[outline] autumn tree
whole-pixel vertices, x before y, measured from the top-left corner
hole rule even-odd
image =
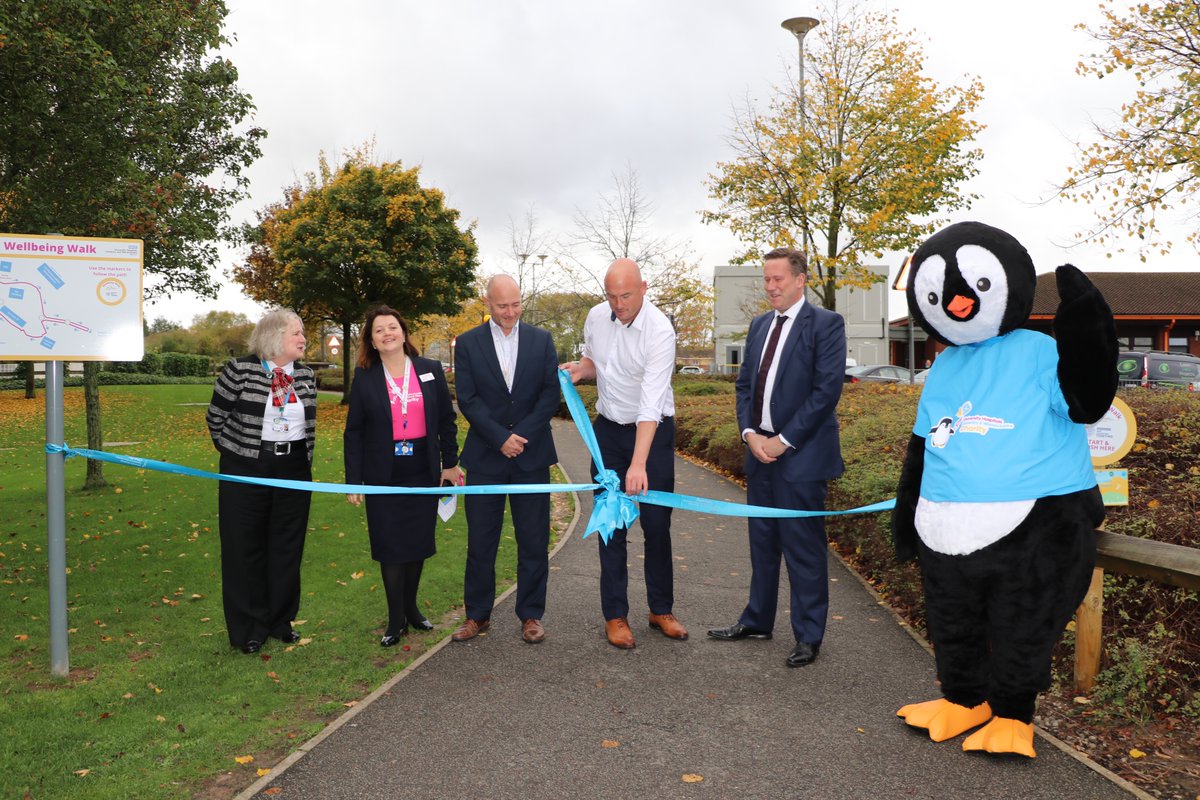
[[[763,112],[748,104],[737,112],[728,141],[735,154],[731,161],[719,163],[706,184],[718,207],[703,214],[704,221],[725,226],[748,248],[735,262],[754,260],[776,245],[796,246],[807,254],[810,268],[809,283],[824,307],[835,309],[835,290],[844,284],[866,288],[880,279],[864,263],[888,251],[907,250],[942,223],[934,216],[966,207],[974,197],[963,193],[959,185],[976,174],[981,152],[968,146],[982,126],[971,118],[982,93],[978,80],[944,89],[921,73],[925,55],[910,33],[900,31],[892,15],[834,5],[823,9],[821,24],[806,38],[804,93],[795,86],[778,89]]]
[[[1102,5],[1104,23],[1094,30],[1082,25],[1104,49],[1079,64],[1078,74],[1102,79],[1115,74],[1130,74],[1139,85],[1134,97],[1121,107],[1119,120],[1109,125],[1094,125],[1095,140],[1079,144],[1078,158],[1066,181],[1058,189],[1062,195],[1093,208],[1099,223],[1082,236],[1113,245],[1121,253],[1131,240],[1144,261],[1147,248],[1157,245],[1164,255],[1174,244],[1159,230],[1159,215],[1181,216],[1188,221],[1187,242],[1200,249],[1197,225],[1200,212],[1182,208],[1194,203],[1200,188],[1200,64],[1200,4],[1157,0],[1132,5],[1123,13]]]
[[[35,2],[6,2],[0,17],[0,231],[143,239],[149,296],[191,291],[215,297],[212,269],[218,257],[214,242],[227,233],[228,209],[245,194],[244,170],[260,153],[261,129],[242,125],[253,109],[250,97],[237,88],[237,69],[215,51],[227,42],[221,31],[228,9],[220,0],[109,0],[101,4],[84,0],[39,0]],[[85,372],[89,448],[99,449],[102,443],[97,364],[88,361]],[[88,460],[86,486],[103,485],[101,462]]]
[[[715,297],[712,283],[695,278],[685,278],[666,287],[662,287],[653,295],[652,300],[671,319],[676,331],[678,349],[690,351],[711,349],[714,343],[713,334]]]
[[[419,185],[419,168],[404,168],[400,162],[375,163],[370,145],[349,153],[343,165],[333,170],[322,153],[317,173],[308,173],[302,184],[286,189],[284,201],[270,205],[259,214],[259,224],[245,231],[252,248],[246,261],[233,269],[233,277],[253,300],[294,308],[310,323],[317,319],[340,326],[345,342],[352,342],[352,327],[363,318],[369,304],[386,302],[415,324],[429,315],[456,313],[462,301],[472,296],[478,253],[472,227],[458,228],[459,211],[445,205],[443,192]],[[343,351],[344,385],[350,386],[350,346]]]

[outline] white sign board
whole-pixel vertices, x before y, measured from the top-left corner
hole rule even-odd
[[[135,239],[81,238],[0,233],[0,359],[46,361],[78,360],[135,361],[144,356],[142,301],[143,241]]]

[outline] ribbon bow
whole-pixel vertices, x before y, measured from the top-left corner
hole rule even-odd
[[[559,369],[559,381],[563,396],[571,416],[598,470],[595,480],[601,487],[593,502],[593,511],[584,534],[584,538],[595,532],[599,533],[603,542],[607,545],[616,529],[626,528],[637,518],[640,512],[635,502],[621,491],[620,482],[615,470],[605,469],[592,425],[582,401],[570,380],[568,371]]]

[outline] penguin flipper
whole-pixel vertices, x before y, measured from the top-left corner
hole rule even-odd
[[[1053,329],[1059,356],[1057,369],[1060,386],[1067,403],[1071,421],[1088,424],[1096,422],[1106,413],[1116,392],[1118,381],[1116,366],[1118,346],[1112,312],[1103,296],[1082,271],[1068,264],[1056,268],[1056,281],[1060,302],[1053,323]]]
[[[944,741],[985,723],[994,716],[987,701],[971,708],[953,703],[943,698],[939,699],[907,705],[898,710],[897,715],[905,719],[906,724],[927,730],[931,740],[935,742]]]
[[[996,754],[1014,754],[1036,759],[1036,754],[1033,747],[1034,729],[1033,724],[1003,717],[995,717],[988,724],[965,739],[963,743],[963,751],[984,751]]]
[[[926,438],[914,434],[911,435],[896,494],[896,504],[892,514],[892,534],[895,551],[899,561],[906,562],[916,557],[918,536],[915,526],[915,512],[920,493],[925,452]]]

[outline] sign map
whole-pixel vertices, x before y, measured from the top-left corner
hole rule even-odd
[[[0,233],[0,359],[45,361],[66,360],[139,360],[145,355],[141,304],[142,294],[143,241],[134,239],[81,238]]]

